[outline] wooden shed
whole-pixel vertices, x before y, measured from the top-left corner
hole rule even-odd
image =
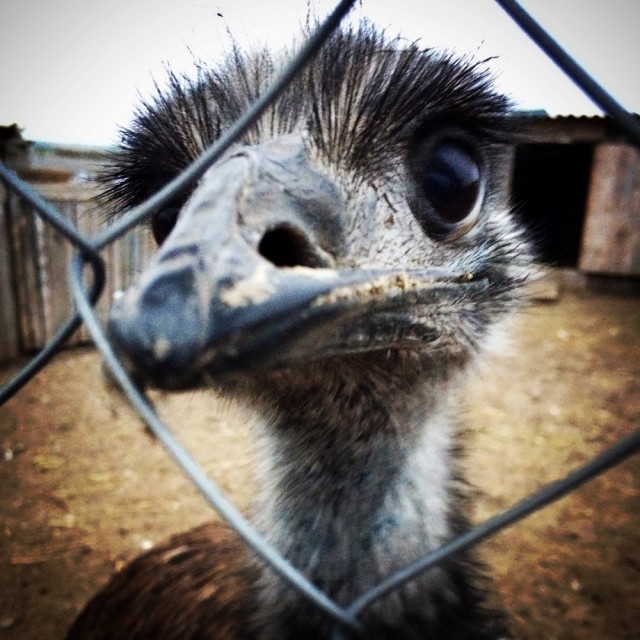
[[[520,142],[515,146],[512,172],[511,201],[518,214],[530,228],[539,245],[543,259],[552,265],[576,268],[585,273],[640,277],[640,152],[621,137],[610,118],[602,117],[548,117],[544,115],[521,114],[517,117]]]

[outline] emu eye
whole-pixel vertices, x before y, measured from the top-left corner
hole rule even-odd
[[[453,239],[466,233],[477,221],[485,190],[485,166],[477,149],[461,135],[449,133],[430,139],[419,148],[412,161],[412,171],[417,182],[415,211],[419,220],[429,234],[439,239]]]
[[[180,210],[180,206],[174,206],[159,211],[154,214],[151,219],[151,227],[153,236],[157,244],[160,245],[164,242],[175,226]]]

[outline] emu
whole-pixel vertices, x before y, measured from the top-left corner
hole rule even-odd
[[[449,540],[467,526],[467,492],[459,467],[463,438],[456,417],[464,376],[523,298],[523,285],[533,268],[526,239],[506,206],[504,155],[511,137],[508,100],[494,90],[484,65],[391,38],[367,22],[337,31],[309,66],[244,137],[186,193],[154,216],[150,226],[160,249],[141,278],[112,305],[109,334],[136,380],[168,390],[207,386],[253,408],[265,446],[263,475],[252,521],[268,540],[330,598],[345,606],[391,572]],[[87,606],[69,632],[68,639],[329,639],[336,624],[251,554],[225,525],[214,523],[174,537],[126,566]],[[243,53],[236,47],[218,68],[201,69],[192,81],[172,74],[169,86],[139,109],[106,176],[105,198],[119,210],[138,204],[175,176],[239,116],[271,80],[282,59],[264,50]],[[372,604],[360,617],[367,639],[494,640],[504,637],[503,618],[488,605],[489,579],[471,553],[459,554]]]

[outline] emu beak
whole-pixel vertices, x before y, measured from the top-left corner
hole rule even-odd
[[[343,241],[344,201],[333,183],[310,167],[301,137],[287,136],[260,146],[243,148],[210,169],[180,214],[176,226],[138,282],[113,303],[108,324],[109,333],[123,359],[137,376],[161,388],[184,388],[235,373],[282,366],[329,355],[386,346],[385,316],[398,307],[425,303],[452,293],[471,278],[431,268],[413,274],[402,271],[336,269],[328,247],[339,254]],[[436,340],[437,334],[423,325],[418,330],[420,341]]]

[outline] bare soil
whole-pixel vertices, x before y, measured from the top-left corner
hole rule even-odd
[[[8,404],[0,408],[0,640],[59,639],[85,601],[133,556],[169,535],[215,516],[122,400],[104,385],[97,356],[91,348],[63,352]],[[485,519],[580,464],[640,425],[640,300],[636,297],[571,293],[563,295],[559,302],[533,305],[520,319],[512,345],[474,370],[467,395],[465,421],[474,427],[467,443],[469,479],[481,490],[474,518]],[[562,500],[482,544],[482,552],[496,578],[500,600],[509,612],[514,636],[520,640],[627,640],[640,639],[640,456],[635,456]],[[160,410],[212,477],[245,509],[252,495],[251,442],[241,415],[206,393],[155,396]],[[16,368],[0,372],[5,380]]]

